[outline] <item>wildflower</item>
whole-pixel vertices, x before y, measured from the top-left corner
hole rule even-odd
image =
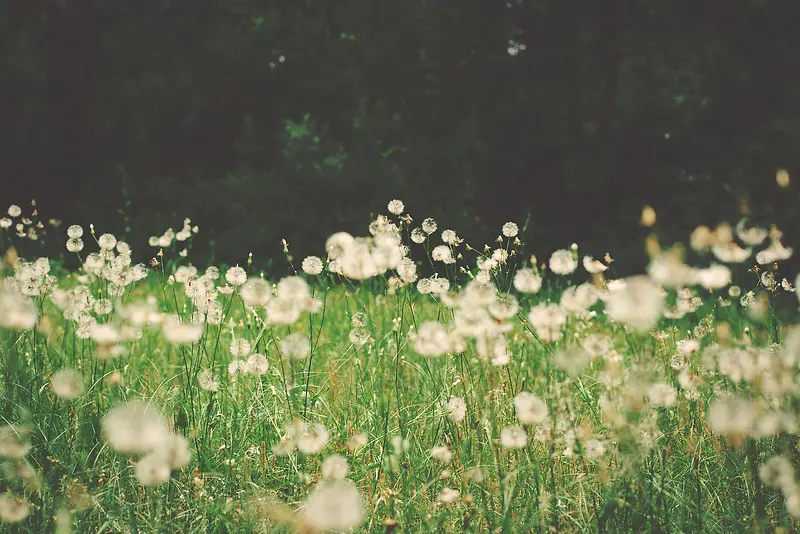
[[[11,425],[0,426],[0,458],[5,458],[18,460],[24,458],[30,450],[31,446],[27,439],[30,432],[28,428]]]
[[[604,272],[608,269],[608,266],[590,256],[584,256],[582,263],[584,268],[588,273],[592,274],[596,274]]]
[[[70,369],[62,369],[54,373],[51,382],[53,390],[56,396],[65,400],[73,400],[80,397],[84,391],[84,383],[82,375],[77,371]]]
[[[93,309],[96,314],[100,316],[107,315],[113,311],[113,304],[111,300],[106,298],[101,298],[96,300],[93,304]]]
[[[712,246],[712,253],[721,261],[727,263],[741,263],[751,256],[753,250],[750,248],[743,248],[734,242],[732,241],[724,245],[718,244]]]
[[[310,426],[306,426],[303,431],[296,439],[296,445],[300,453],[307,455],[319,453],[327,445],[329,438],[329,434],[326,428],[321,423],[317,423]]]
[[[651,282],[649,278],[644,276],[635,276],[626,279],[624,288],[610,292],[606,305],[607,314],[612,320],[624,323],[638,331],[646,331],[654,327],[660,318],[664,305],[665,298],[661,289]]]
[[[415,350],[420,355],[433,357],[440,356],[449,352],[451,347],[450,338],[444,326],[440,323],[436,321],[427,321],[422,323],[412,337]]]
[[[401,215],[405,208],[404,203],[400,200],[394,199],[388,203],[387,209],[391,213],[397,215]]]
[[[400,435],[395,435],[391,437],[390,442],[395,453],[401,454],[407,453],[410,449],[410,441],[406,438]]]
[[[601,334],[589,334],[584,339],[582,345],[584,349],[593,357],[603,356],[607,354],[611,348],[613,341],[609,336]]]
[[[215,380],[213,374],[209,371],[205,370],[197,374],[198,383],[201,389],[205,391],[213,392],[218,391],[219,387],[219,383]]]
[[[348,480],[335,480],[324,480],[314,487],[303,507],[303,518],[314,528],[323,531],[350,531],[358,527],[364,521],[364,513],[362,500],[354,484]]]
[[[243,285],[247,280],[247,275],[245,270],[237,265],[237,266],[229,268],[225,275],[225,280],[233,286],[237,287]]]
[[[440,462],[444,464],[448,464],[451,460],[453,455],[452,451],[446,446],[436,446],[431,449],[430,453],[431,457]]]
[[[671,385],[663,383],[656,383],[651,385],[650,385],[647,391],[647,395],[651,403],[656,406],[663,407],[669,407],[674,405],[677,401],[677,392]]]
[[[534,329],[537,335],[542,341],[553,342],[558,340],[563,337],[562,329],[567,319],[566,315],[558,305],[545,303],[541,303],[531,308],[527,317],[528,321]]]
[[[0,495],[0,521],[11,523],[17,523],[23,521],[30,515],[31,509],[27,500],[21,497],[17,497],[9,492]]]
[[[203,329],[202,325],[189,323],[182,323],[177,315],[168,317],[164,320],[162,330],[165,338],[168,342],[179,345],[184,344],[190,344],[199,340],[203,333]]]
[[[576,316],[585,316],[588,309],[599,300],[599,295],[596,287],[589,283],[585,283],[580,285],[568,287],[562,294],[560,302],[562,309]]]
[[[241,358],[245,357],[250,354],[251,350],[251,345],[249,341],[243,337],[239,339],[234,339],[231,344],[229,348],[231,355],[235,358]]]
[[[521,424],[526,425],[540,424],[546,420],[548,415],[548,409],[546,403],[531,393],[522,391],[514,399],[514,404],[517,416]]]
[[[255,353],[250,355],[246,361],[240,364],[242,371],[255,376],[263,376],[268,372],[269,366],[267,358],[262,354]]]
[[[245,283],[241,286],[240,293],[243,301],[249,306],[265,306],[272,297],[272,288],[270,284],[261,278],[253,277],[249,277]]]
[[[434,248],[432,252],[432,259],[435,261],[440,261],[446,264],[452,264],[456,261],[452,254],[451,249],[446,245],[439,245]]]
[[[435,220],[431,218],[427,218],[423,220],[421,227],[426,234],[430,235],[436,232],[437,228],[437,224]]]
[[[355,453],[356,452],[368,444],[368,435],[365,433],[358,433],[351,436],[348,440],[346,444],[349,449]]]
[[[358,326],[352,329],[349,334],[348,337],[349,342],[357,348],[362,348],[366,344],[372,340],[371,336],[369,332],[366,328]]]
[[[158,485],[168,481],[171,475],[171,469],[169,465],[161,455],[155,453],[151,453],[146,455],[137,462],[135,472],[136,477],[140,484],[144,486]]]
[[[315,256],[308,256],[303,260],[302,265],[302,269],[306,274],[311,275],[318,275],[322,273],[323,269],[323,265],[322,261],[319,257]]]
[[[559,350],[553,354],[553,363],[568,374],[574,376],[584,369],[591,361],[591,355],[580,347],[572,347],[561,350]]]
[[[321,470],[323,478],[327,479],[342,480],[346,478],[349,469],[347,459],[339,455],[330,455],[323,461]]]
[[[417,244],[423,244],[427,238],[427,234],[420,228],[414,228],[412,231],[410,236],[412,241]]]
[[[289,335],[281,341],[281,352],[283,356],[296,359],[305,359],[310,354],[311,348],[308,337],[301,333],[294,333]]]
[[[0,328],[5,328],[15,330],[28,330],[34,327],[38,316],[36,307],[34,303],[17,289],[7,282],[0,280]]]
[[[126,404],[120,405],[109,411],[102,419],[102,426],[105,439],[113,449],[124,454],[137,454],[150,452],[166,440],[170,434],[170,430],[166,422],[159,412],[153,407],[140,401],[133,401]]]
[[[353,244],[355,240],[353,236],[345,232],[337,232],[330,236],[326,242],[326,248],[329,259],[333,260],[341,258],[345,253]]]
[[[456,424],[464,420],[466,416],[467,405],[464,399],[456,396],[451,396],[446,402],[444,406],[447,414]]]
[[[785,260],[791,257],[793,252],[793,248],[787,248],[782,245],[779,240],[774,239],[769,247],[759,252],[756,256],[756,260],[758,264],[763,265]]]
[[[514,287],[519,291],[523,293],[536,293],[542,288],[542,278],[530,268],[523,268],[516,271],[513,281]]]
[[[736,231],[737,235],[742,242],[749,246],[759,246],[768,236],[770,231],[759,227],[746,227],[746,219],[741,219],[736,226]]]
[[[13,218],[18,217],[22,214],[22,210],[21,209],[18,205],[12,205],[14,204],[10,205],[7,211],[8,215]]]
[[[117,240],[114,234],[106,233],[101,235],[98,239],[98,245],[101,250],[112,250],[116,246]]]
[[[66,248],[68,252],[73,253],[77,253],[83,250],[84,246],[83,240],[79,238],[74,239],[69,239],[66,244]]]
[[[517,224],[513,222],[506,222],[502,227],[502,235],[508,238],[512,238],[517,236],[519,232],[519,228]]]
[[[191,453],[189,443],[185,437],[172,433],[163,442],[159,444],[152,454],[156,454],[162,458],[172,471],[187,466],[191,458]]]
[[[795,475],[794,468],[791,463],[786,457],[778,455],[771,458],[759,467],[759,477],[766,485],[783,489],[788,489],[793,487],[795,483]]]
[[[438,503],[447,504],[451,504],[457,501],[460,497],[460,493],[458,490],[446,487],[441,490],[436,499]]]
[[[577,262],[571,250],[562,249],[553,252],[550,258],[549,263],[550,270],[557,275],[568,275],[575,271],[577,267]]]
[[[731,280],[731,272],[729,268],[723,265],[711,265],[709,268],[697,270],[697,279],[699,284],[708,289],[719,289],[729,284]]]
[[[528,438],[527,434],[523,428],[517,425],[511,425],[506,427],[501,431],[500,438],[500,443],[502,447],[510,449],[518,449],[526,446]]]
[[[457,245],[460,240],[455,231],[448,229],[442,232],[441,236],[442,240],[445,244],[452,245]]]

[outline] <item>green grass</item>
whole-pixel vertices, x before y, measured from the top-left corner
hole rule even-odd
[[[328,274],[308,279],[321,308],[290,325],[264,325],[264,310],[247,309],[238,291],[217,296],[224,317],[220,325],[204,324],[201,340],[184,346],[167,343],[158,326],[142,328],[140,338],[120,342],[125,354],[108,360],[98,359],[96,342],[79,337],[76,323],[66,319],[47,295],[33,297],[40,314],[35,330],[0,330],[2,423],[29,427],[31,450],[22,461],[5,459],[0,488],[28,501],[31,515],[19,523],[0,523],[2,532],[163,532],[269,532],[312,531],[297,512],[321,477],[321,461],[333,454],[344,456],[364,507],[364,532],[728,532],[795,528],[780,491],[764,485],[757,475],[759,465],[777,453],[797,460],[797,435],[785,432],[762,436],[713,434],[707,417],[709,402],[729,391],[744,396],[768,410],[797,411],[794,393],[770,394],[755,380],[733,381],[715,368],[711,346],[750,340],[744,347],[760,355],[780,331],[770,318],[753,320],[733,298],[731,307],[720,307],[714,295],[707,295],[702,307],[678,320],[661,319],[659,334],[630,332],[604,315],[602,303],[595,304],[593,317],[569,319],[561,342],[542,343],[525,320],[528,309],[542,301],[558,302],[564,285],[548,273],[544,289],[534,295],[519,295],[520,309],[507,334],[510,363],[498,367],[478,355],[474,341],[468,340],[464,350],[434,358],[416,354],[412,332],[424,321],[452,322],[454,311],[437,297],[419,294],[413,285],[389,291],[384,279],[353,282]],[[167,419],[173,432],[188,438],[193,458],[161,485],[142,486],[135,477],[137,457],[116,453],[103,438],[102,419],[111,408],[134,398],[154,403]],[[97,322],[121,326],[126,306],[153,296],[157,312],[190,317],[193,307],[180,284],[166,282],[172,268],[160,265],[114,300],[114,311]],[[529,427],[526,447],[505,449],[498,438],[504,427],[517,423],[513,399],[521,391],[530,391],[546,402],[551,416],[545,424]],[[582,341],[588,333],[607,334],[620,361],[601,355],[572,377],[554,365],[554,352]],[[320,454],[280,456],[272,452],[293,419],[324,424],[331,438]],[[270,361],[267,375],[228,378],[232,338],[245,338]],[[695,396],[684,395],[674,364],[678,340],[696,338],[703,348],[686,363],[703,381]],[[64,367],[81,371],[87,389],[73,402],[57,398],[50,383],[52,373]],[[291,361],[280,354],[280,340],[297,331],[308,336],[312,357]],[[647,401],[646,386],[659,381],[675,386],[678,401],[671,407],[658,407]],[[353,314],[362,313],[372,341],[359,348],[349,342]],[[452,395],[466,399],[465,420],[454,423],[441,407]],[[200,389],[197,375],[209,369],[220,384],[216,393]],[[430,457],[431,448],[447,444],[454,456],[447,466]],[[495,283],[504,293],[512,287],[508,264],[495,272]],[[54,267],[58,287],[67,288],[80,284],[74,275]],[[98,276],[86,283],[96,299],[108,295],[108,285]],[[692,331],[704,319],[729,325],[730,339],[713,328]],[[354,452],[346,443],[356,433],[367,434],[367,445]],[[453,503],[436,502],[445,487],[460,493]],[[604,405],[621,405],[620,421],[612,421]],[[397,435],[408,440],[408,451],[398,451],[392,443]],[[482,481],[466,475],[476,467],[486,474]],[[36,475],[20,476],[20,464],[32,467]],[[605,452],[599,456],[586,449],[600,442]]]

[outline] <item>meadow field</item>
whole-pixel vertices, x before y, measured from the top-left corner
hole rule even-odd
[[[189,219],[143,243],[128,243],[95,227],[49,226],[15,205],[0,221],[4,254],[0,282],[0,532],[193,532],[794,532],[800,515],[800,485],[797,480],[800,397],[800,330],[793,326],[796,274],[780,267],[792,254],[777,227],[757,227],[745,219],[695,229],[683,243],[659,243],[652,208],[641,212],[649,268],[635,276],[615,275],[614,250],[594,259],[569,242],[555,252],[521,242],[521,229],[513,221],[501,226],[492,244],[472,244],[393,199],[383,213],[366,219],[362,238],[339,231],[319,246],[319,256],[292,258],[291,243],[283,243],[290,271],[266,278],[251,261],[234,266],[193,265],[191,243],[204,235]],[[22,257],[14,243],[35,239],[43,226],[63,244],[58,258]],[[777,301],[792,303],[779,314]]]

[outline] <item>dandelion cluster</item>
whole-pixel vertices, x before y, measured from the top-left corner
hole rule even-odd
[[[0,522],[28,531],[185,530],[188,520],[202,530],[323,532],[372,531],[617,531],[658,530],[706,532],[792,530],[800,518],[796,441],[800,431],[800,326],[790,324],[800,278],[785,263],[794,254],[778,229],[758,226],[749,220],[696,227],[683,242],[663,247],[656,236],[656,211],[646,207],[641,214],[649,260],[640,273],[620,275],[609,252],[582,254],[575,242],[557,250],[529,250],[525,226],[506,221],[491,243],[479,248],[432,218],[413,219],[410,207],[396,198],[370,220],[362,236],[336,231],[291,273],[260,272],[254,264],[198,266],[190,260],[191,242],[199,232],[190,220],[149,239],[152,250],[117,235],[75,225],[66,226],[66,256],[77,268],[70,271],[54,258],[21,258],[8,249],[0,266],[0,397],[4,418],[0,427]],[[33,240],[48,229],[16,204],[0,220],[0,232]]]

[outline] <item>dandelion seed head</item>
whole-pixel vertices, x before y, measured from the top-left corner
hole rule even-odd
[[[387,208],[390,213],[397,215],[401,215],[404,211],[405,207],[403,201],[395,199],[389,202]]]
[[[51,381],[51,385],[56,396],[64,400],[74,400],[78,398],[83,394],[85,387],[83,377],[78,371],[71,369],[62,369],[53,374]]]

